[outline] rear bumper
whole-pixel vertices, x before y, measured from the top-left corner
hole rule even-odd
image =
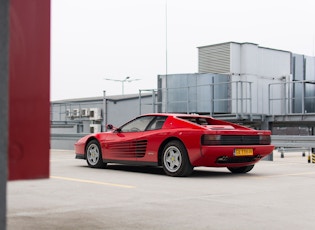
[[[202,146],[201,151],[201,156],[200,160],[193,163],[194,166],[223,167],[240,167],[249,165],[253,165],[266,156],[272,153],[274,149],[274,145],[256,145],[254,146]],[[234,156],[235,149],[249,149],[247,148],[253,149],[253,155],[249,156]]]

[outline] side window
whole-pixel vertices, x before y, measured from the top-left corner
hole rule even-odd
[[[154,116],[143,116],[145,117],[140,117],[135,119],[121,127],[121,132],[138,132],[145,131],[146,128],[149,124],[154,118]]]
[[[148,127],[147,130],[156,130],[161,129],[166,119],[166,117],[164,116],[159,116],[155,118]]]
[[[208,123],[207,119],[203,118],[198,118],[197,123],[201,125],[208,125]]]

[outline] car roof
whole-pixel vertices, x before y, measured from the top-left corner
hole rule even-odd
[[[211,116],[202,115],[196,114],[190,114],[174,113],[147,113],[149,114],[144,114],[141,116],[164,116],[179,117],[205,117],[210,118]]]

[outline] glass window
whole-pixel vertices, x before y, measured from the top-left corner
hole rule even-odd
[[[145,131],[147,126],[148,126],[151,121],[156,117],[154,116],[143,116],[145,117],[140,117],[135,119],[121,127],[121,132],[136,132]]]
[[[195,123],[201,125],[210,125],[210,120],[205,118],[199,117],[179,117],[179,118]]]
[[[165,121],[167,117],[163,116],[157,116],[150,124],[147,129],[148,130],[156,130],[161,129],[164,124]]]

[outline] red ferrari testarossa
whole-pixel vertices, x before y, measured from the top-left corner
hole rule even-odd
[[[95,168],[105,167],[109,163],[114,163],[162,166],[166,174],[170,176],[187,176],[191,174],[194,167],[202,166],[211,167],[226,167],[233,173],[246,173],[250,171],[258,161],[272,152],[274,147],[271,143],[271,132],[267,130],[255,130],[250,128],[205,116],[192,114],[153,113],[140,116],[126,123],[117,129],[111,125],[107,125],[109,132],[94,133],[81,138],[75,145],[75,150],[76,158],[81,159],[86,159],[89,166]]]

